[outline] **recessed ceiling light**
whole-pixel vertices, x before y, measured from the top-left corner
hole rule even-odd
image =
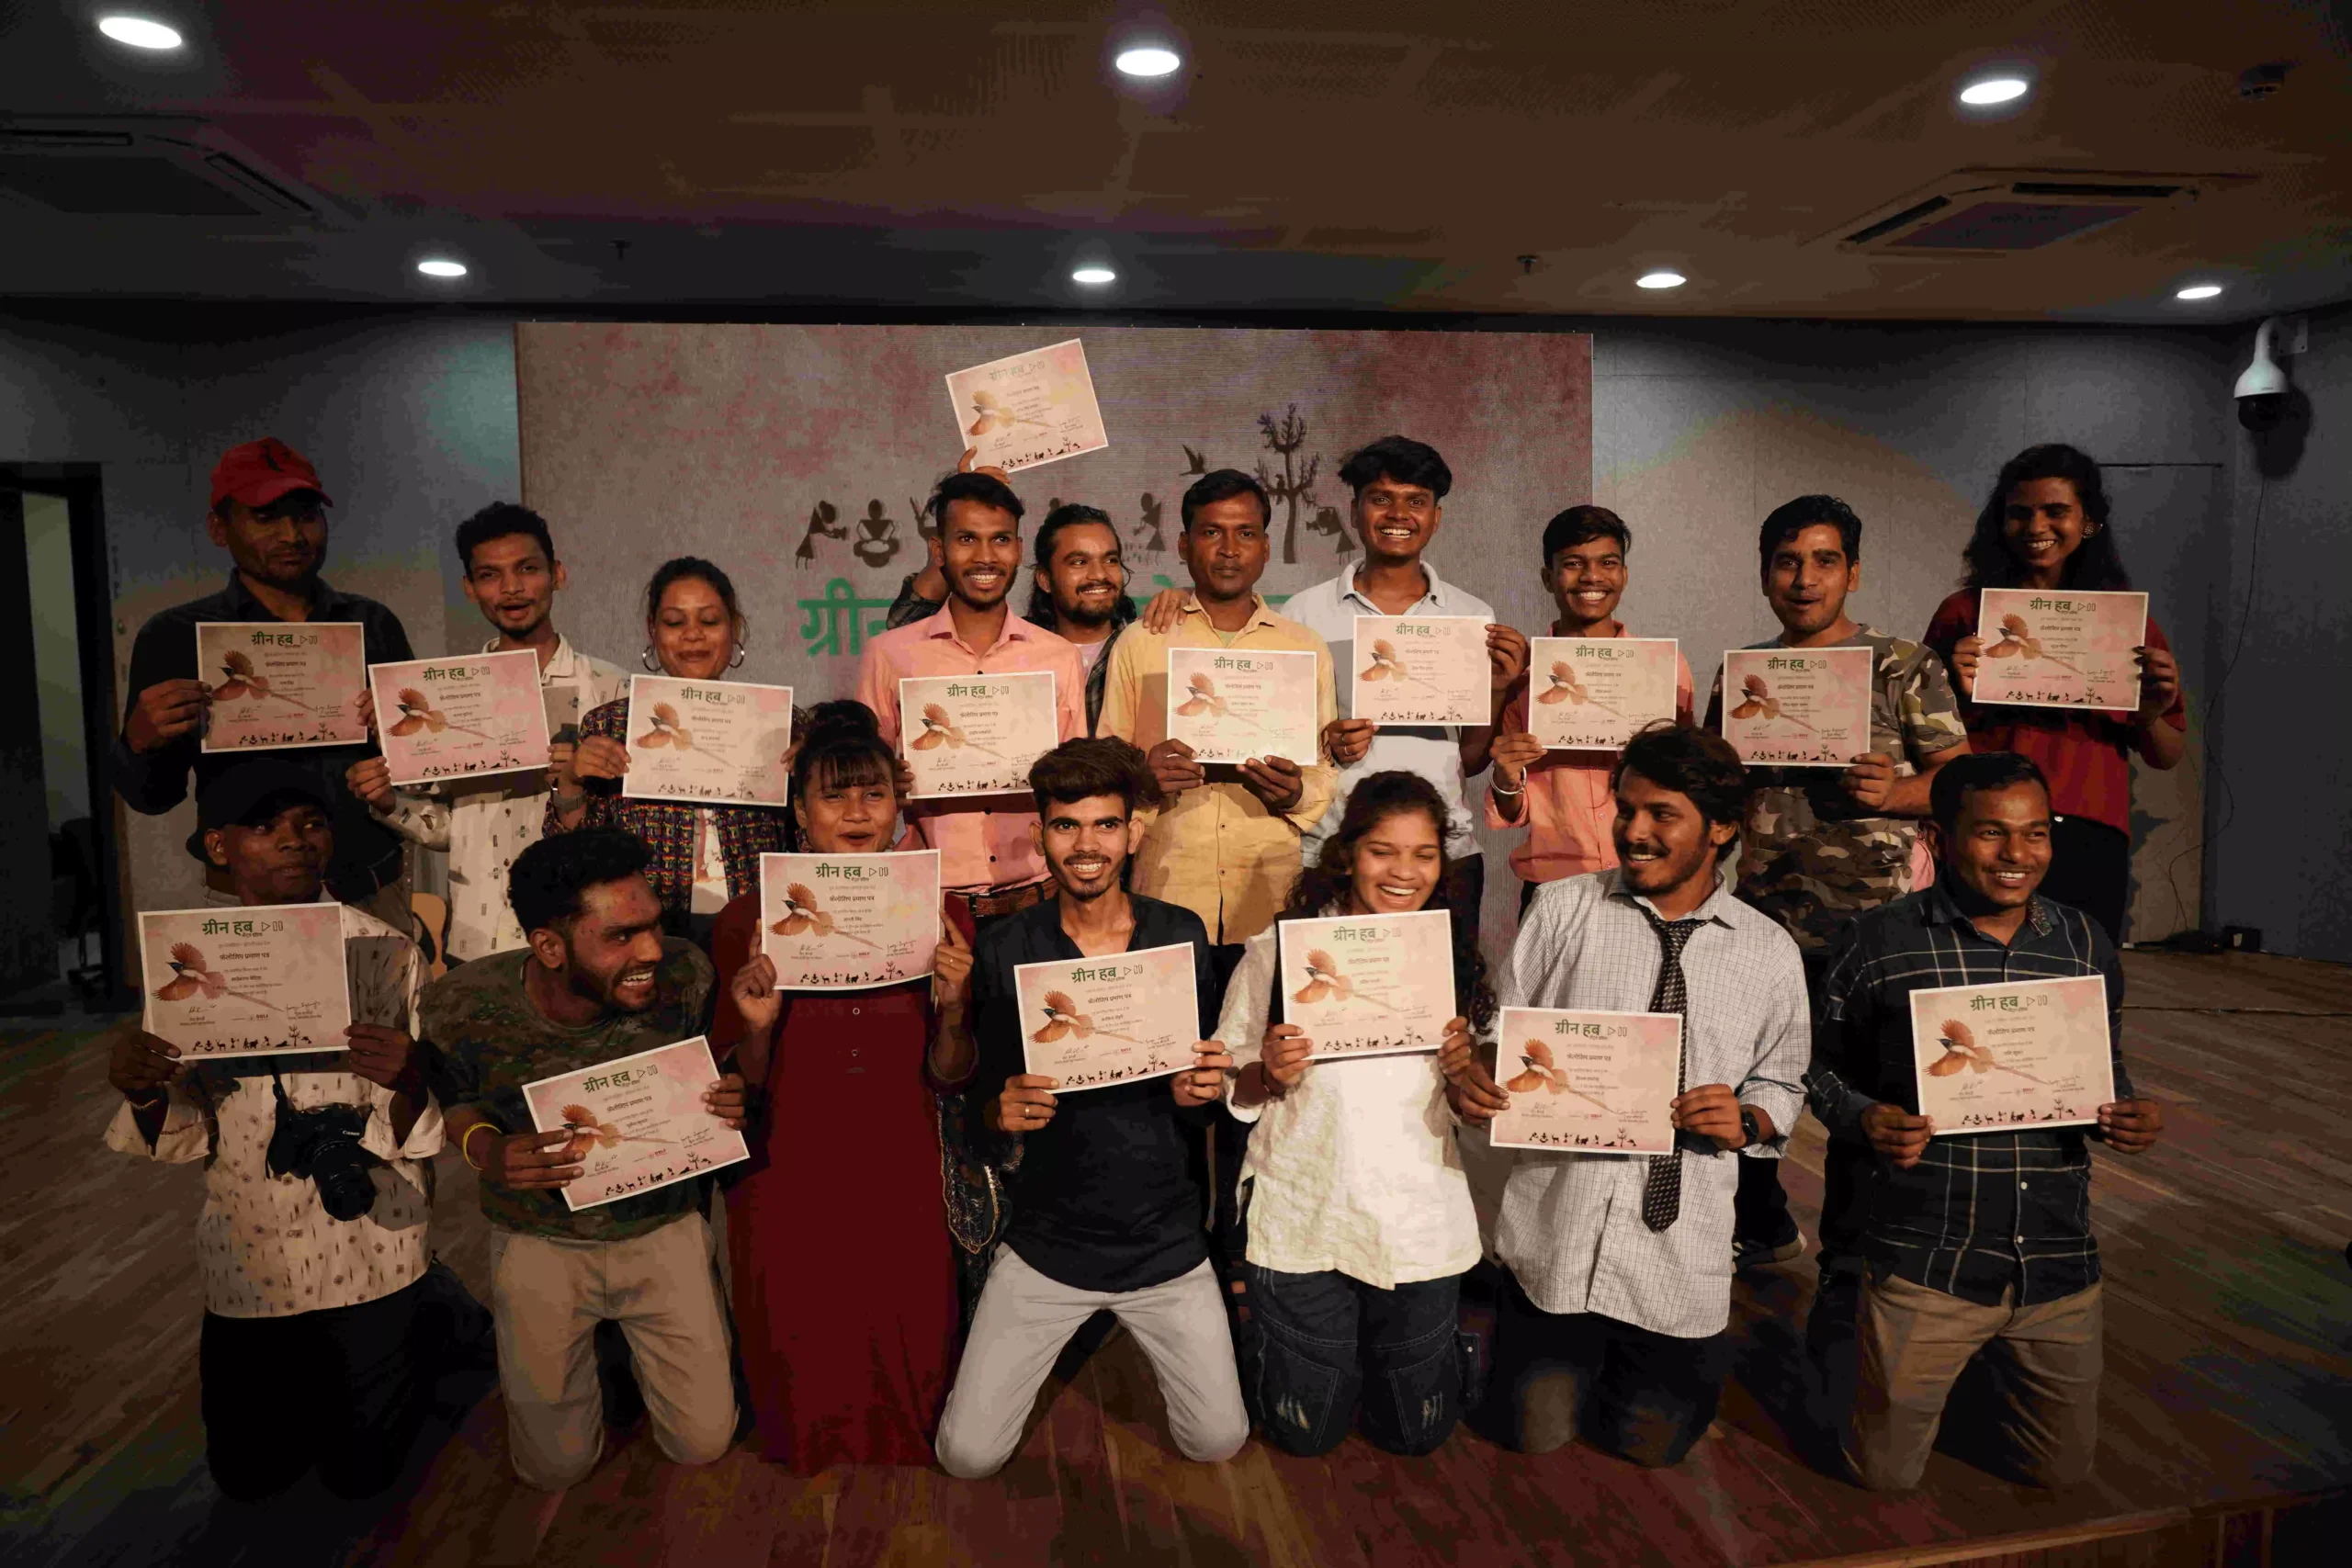
[[[447,258],[426,258],[416,263],[416,270],[426,276],[438,278],[455,278],[468,276],[469,268],[462,262]]]
[[[2223,291],[2222,286],[2213,284],[2199,284],[2182,288],[2177,290],[2176,298],[2181,300],[2192,301],[2209,299],[2220,296]]]
[[[1967,106],[1982,107],[2007,103],[2025,96],[2030,89],[2030,84],[2024,77],[2013,75],[1996,75],[1972,82],[1962,89],[1959,95],[1960,101]]]
[[[1636,286],[1642,288],[1653,290],[1668,289],[1683,286],[1688,281],[1684,276],[1669,269],[1660,269],[1645,273],[1636,279]]]
[[[1129,47],[1118,53],[1114,62],[1115,68],[1124,74],[1136,77],[1155,78],[1171,74],[1182,63],[1180,56],[1171,50],[1157,45]]]
[[[1070,275],[1073,281],[1081,285],[1095,286],[1108,285],[1115,280],[1117,274],[1108,265],[1090,265],[1076,267]]]
[[[181,34],[175,28],[149,18],[125,15],[109,15],[98,18],[97,27],[106,37],[130,47],[149,51],[169,51],[180,48],[184,41]]]

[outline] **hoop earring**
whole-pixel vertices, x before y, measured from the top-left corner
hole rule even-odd
[[[649,672],[660,673],[660,667],[655,658],[651,645],[648,642],[641,654],[640,662]]]
[[[745,661],[748,652],[747,644],[738,641],[729,665],[730,669],[740,668]]]

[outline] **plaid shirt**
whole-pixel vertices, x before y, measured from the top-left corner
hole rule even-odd
[[[1908,995],[1919,989],[2101,975],[2106,982],[2117,1099],[2133,1097],[2119,1047],[2124,979],[2115,948],[2084,913],[2034,896],[2025,921],[2007,946],[1979,932],[1939,883],[1854,918],[1834,946],[1806,1082],[1811,1107],[1833,1135],[1862,1142],[1862,1113],[1882,1101],[1916,1112],[1918,1100]],[[2089,1159],[2084,1127],[1936,1136],[1908,1171],[1873,1161],[1864,1250],[1873,1270],[1982,1304],[1998,1304],[2010,1286],[2020,1307],[2053,1301],[2086,1289],[2101,1278],[2098,1251],[2089,1225]]]
[[[618,780],[586,780],[585,814],[580,827],[618,827],[639,838],[650,850],[647,880],[662,905],[665,927],[674,934],[684,930],[696,876],[696,814],[709,810],[717,828],[730,899],[758,889],[761,854],[789,852],[794,848],[790,812],[782,807],[722,805],[700,807],[684,802],[622,797]],[[582,721],[582,734],[626,741],[627,697],[591,709]],[[550,793],[543,832],[549,835],[562,832]],[[795,713],[795,734],[805,729],[805,715]]]

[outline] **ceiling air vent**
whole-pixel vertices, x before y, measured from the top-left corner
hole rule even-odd
[[[314,220],[325,216],[325,205],[261,171],[255,161],[198,120],[161,117],[153,118],[0,121],[0,198],[63,216],[268,220],[269,227],[281,228],[288,220]]]
[[[1844,250],[1884,255],[1934,258],[2006,255],[2055,245],[2154,208],[2190,202],[2208,191],[2245,183],[2246,175],[2101,175],[2055,171],[1970,170],[1959,172],[1863,215],[1826,237]]]

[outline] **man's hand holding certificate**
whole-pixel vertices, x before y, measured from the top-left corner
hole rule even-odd
[[[1919,1114],[1932,1122],[1936,1136],[2098,1122],[2099,1109],[2116,1099],[2105,978],[2095,975],[2072,978],[1915,990],[1910,995]]]
[[[356,703],[368,685],[363,626],[357,622],[199,623],[196,627],[198,671],[209,693],[201,751],[217,752],[360,743],[368,737]]]
[[[576,1213],[685,1179],[750,1158],[744,1138],[710,1103],[715,1094],[730,1088],[740,1107],[741,1079],[721,1080],[706,1038],[697,1037],[527,1084],[522,1089],[537,1133],[570,1132],[567,1154],[582,1169],[561,1188],[567,1207]]]
[[[631,678],[627,723],[628,771],[622,775],[624,797],[686,800],[699,804],[786,805],[789,800],[789,771],[783,761],[791,743],[792,688],[727,681],[700,682],[639,674]]]
[[[1351,717],[1382,726],[1487,725],[1492,717],[1493,676],[1487,641],[1488,620],[1475,617],[1383,616],[1355,616]]]
[[[775,963],[777,989],[859,989],[888,985],[930,974],[942,934],[938,851],[865,854],[763,853],[760,868],[762,951]]]
[[[142,1031],[180,1048],[183,1060],[348,1050],[346,1032],[352,1021],[340,904],[325,903],[142,912],[139,915],[143,1000]]]
[[[1194,948],[1188,942],[1077,960],[1017,964],[1014,975],[1026,1073],[1053,1079],[1052,1093],[1060,1094],[1165,1076],[1193,1066],[1199,1048]]]
[[[1493,1146],[1604,1154],[1669,1154],[1677,1145],[1673,1116],[1681,1052],[1679,1015],[1507,1008],[1500,1012],[1497,1077],[1510,1102],[1490,1122]]]
[[[536,651],[523,650],[372,665],[368,668],[380,744],[396,788],[548,765],[550,741]]]
[[[1028,792],[1028,769],[1060,739],[1055,676],[1049,671],[899,679],[901,751],[913,776],[915,799]]]
[[[1314,1043],[1308,1060],[1439,1050],[1443,1043],[1447,1026],[1455,1016],[1451,915],[1442,909],[1409,913],[1287,920],[1279,925],[1279,980],[1283,1021],[1298,1027]]]
[[[1727,650],[1722,678],[1722,734],[1748,766],[1811,766],[1845,768],[1871,750],[1871,676],[1876,655],[1868,648],[1774,649]]]
[[[1678,671],[1676,639],[1539,637],[1529,639],[1529,730],[1549,750],[1619,750],[1646,724],[1675,717]]]
[[[1189,745],[1193,761],[1203,764],[1238,763],[1273,756],[1306,766],[1317,759],[1317,655],[1313,652],[1170,647],[1168,651],[1166,737]]]

